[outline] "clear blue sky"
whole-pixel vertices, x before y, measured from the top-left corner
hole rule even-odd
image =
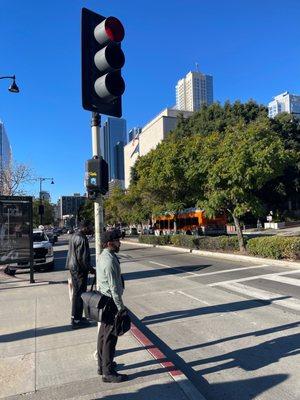
[[[265,104],[275,95],[287,90],[300,95],[300,4],[298,0],[249,1],[233,0],[217,0],[210,2],[195,0],[109,0],[103,1],[59,0],[0,0],[0,75],[16,74],[21,91],[18,95],[7,92],[8,81],[0,80],[0,118],[4,121],[13,149],[14,157],[17,161],[27,163],[34,169],[37,176],[54,177],[55,185],[45,182],[42,189],[50,191],[54,201],[61,195],[83,192],[84,164],[91,154],[90,113],[81,108],[80,53],[80,11],[83,6],[107,16],[116,16],[124,23],[126,35],[122,46],[127,57],[123,73],[126,83],[126,91],[123,102],[123,116],[127,121],[128,128],[145,124],[164,108],[175,104],[175,83],[199,63],[199,71],[214,75],[214,99],[223,103],[226,99],[246,101],[251,98]],[[38,183],[30,187],[33,195],[38,195]]]

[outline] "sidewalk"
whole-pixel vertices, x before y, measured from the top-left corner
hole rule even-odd
[[[97,325],[74,331],[70,329],[70,305],[66,281],[61,281],[56,284],[48,284],[42,274],[36,274],[37,284],[31,284],[16,277],[10,277],[0,272],[0,377],[2,384],[0,388],[0,398],[17,399],[65,399],[146,400],[197,400],[203,399],[184,375],[162,359],[163,355],[148,342],[148,347],[154,356],[158,353],[158,360],[153,358],[147,349],[133,336],[139,336],[139,331],[133,331],[119,338],[116,361],[119,365],[118,371],[129,374],[129,381],[118,384],[103,383],[97,372],[97,364],[93,355],[96,347]],[[147,345],[147,339],[140,336],[139,339]],[[173,371],[173,378],[168,369]]]

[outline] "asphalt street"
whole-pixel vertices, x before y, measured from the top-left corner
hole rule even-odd
[[[272,261],[268,260],[264,263],[227,261],[159,248],[141,247],[135,244],[123,244],[119,254],[125,281],[125,303],[135,316],[135,322],[165,354],[175,362],[208,400],[247,400],[251,399],[270,400],[300,400],[300,375],[298,366],[300,361],[300,269],[295,267],[282,267],[272,265]],[[55,247],[55,271],[40,273],[39,276],[54,283],[66,283],[68,273],[65,269],[67,243],[61,241]]]

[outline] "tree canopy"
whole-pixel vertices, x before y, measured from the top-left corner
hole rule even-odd
[[[153,214],[163,211],[175,211],[188,207],[200,206],[204,208],[209,215],[214,215],[224,210],[232,216],[239,234],[240,230],[240,218],[249,211],[254,215],[260,216],[264,214],[270,193],[282,203],[289,193],[297,191],[299,187],[299,171],[300,127],[299,122],[287,114],[283,114],[274,119],[269,119],[265,107],[250,101],[244,104],[237,102],[233,104],[226,102],[223,107],[217,103],[209,107],[204,107],[187,120],[181,117],[175,130],[153,150],[138,159],[132,170],[132,179],[129,190],[125,192],[119,189],[106,201],[106,212],[109,221],[122,221],[129,223],[147,221]],[[240,247],[243,248],[242,236],[240,236]]]

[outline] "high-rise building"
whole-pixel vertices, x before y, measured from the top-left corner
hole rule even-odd
[[[140,127],[135,127],[130,130],[129,130],[128,134],[128,138],[127,143],[131,142],[134,139],[138,137],[138,136],[141,132],[142,128]]]
[[[129,187],[131,176],[131,170],[139,156],[143,156],[156,147],[160,142],[166,138],[170,131],[174,130],[176,127],[180,117],[187,118],[191,117],[194,113],[186,111],[178,110],[171,108],[166,108],[142,128],[141,132],[130,142],[124,147],[124,157],[125,179],[125,190]]]
[[[276,96],[275,96],[273,101],[269,102],[268,107],[268,117],[273,118],[277,115],[281,113],[285,112],[289,113],[293,115],[297,118],[300,118],[300,96],[298,95],[293,95],[288,93],[290,92],[285,92],[281,94]]]
[[[72,196],[61,196],[58,201],[60,218],[64,218],[62,217],[68,215],[72,215],[76,217],[80,206],[85,204],[86,198],[86,197],[80,195],[80,193],[74,193],[74,195]]]
[[[108,164],[109,174],[109,180],[117,179],[118,180],[124,180],[124,158],[123,149],[126,142],[126,120],[121,118],[116,118],[108,117],[107,121],[106,121],[101,129],[100,142],[101,149],[101,153],[103,157]]]
[[[207,75],[200,72],[194,72],[190,71],[184,78],[179,80],[176,86],[176,109],[194,112],[200,110],[203,105],[211,105],[213,102],[213,78],[211,75]]]
[[[5,128],[3,122],[0,121],[0,194],[8,194],[6,190],[7,190],[7,179],[9,179],[9,175],[7,173],[10,169],[12,162],[12,152],[8,137],[6,133]],[[5,175],[5,180],[4,177],[4,173]]]

